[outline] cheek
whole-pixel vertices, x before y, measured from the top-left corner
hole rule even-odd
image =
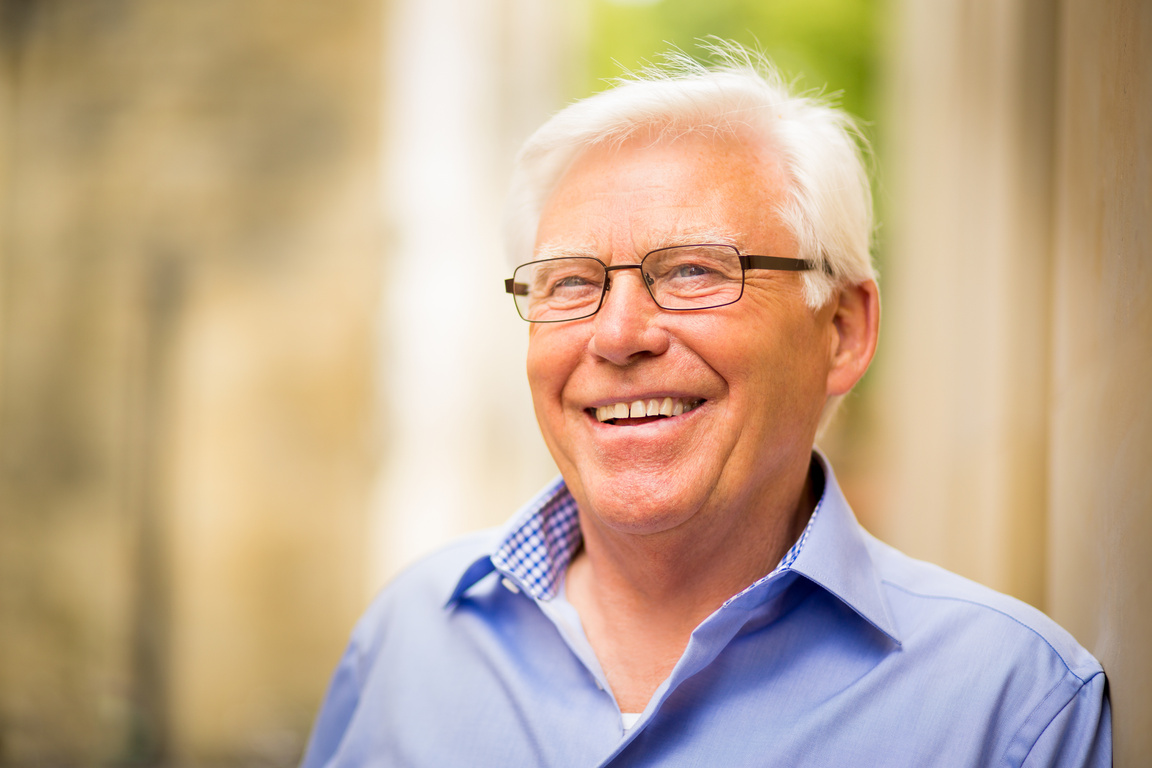
[[[737,395],[745,401],[745,409],[779,418],[794,416],[806,419],[801,413],[822,409],[825,389],[826,355],[821,345],[822,339],[809,323],[797,322],[756,333],[731,335],[732,342],[725,346],[726,357],[733,375],[729,384],[742,391]]]
[[[526,365],[527,376],[535,407],[539,415],[544,408],[550,404],[556,404],[566,382],[579,359],[580,347],[569,335],[558,331],[563,330],[546,326],[533,326],[530,333]]]

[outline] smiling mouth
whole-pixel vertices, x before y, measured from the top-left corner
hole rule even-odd
[[[585,409],[601,423],[617,426],[632,426],[649,423],[657,420],[676,417],[695,409],[703,403],[705,399],[692,399],[666,397],[628,402],[622,402]]]

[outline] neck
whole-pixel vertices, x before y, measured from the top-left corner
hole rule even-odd
[[[763,504],[739,514],[702,516],[674,530],[650,534],[623,533],[603,528],[592,514],[579,513],[585,544],[574,560],[570,581],[575,581],[584,596],[644,613],[677,614],[702,619],[731,597],[771,571],[801,534],[817,501],[819,491],[810,474],[806,472],[776,504]]]
[[[721,515],[702,515],[678,529],[651,534],[622,533],[601,526],[593,515],[580,510],[584,546],[571,563],[567,577],[567,595],[582,619],[586,634],[601,663],[623,711],[640,711],[682,654],[693,630],[725,601],[771,571],[803,531],[820,492],[808,471],[802,473],[770,503]]]

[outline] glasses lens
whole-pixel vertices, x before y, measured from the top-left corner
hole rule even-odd
[[[717,245],[701,245],[668,248],[652,252],[644,260],[642,266],[645,278],[658,305],[666,309],[699,309],[722,306],[734,302],[740,298],[743,286],[743,273],[738,251],[733,247]]]
[[[583,318],[595,313],[602,298],[605,270],[603,264],[594,258],[582,257],[569,257],[530,262],[517,268],[513,276],[513,293],[519,313],[526,320],[533,322],[553,322]]]

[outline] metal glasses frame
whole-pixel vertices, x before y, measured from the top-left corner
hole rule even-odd
[[[557,323],[585,319],[598,313],[611,286],[610,272],[627,269],[642,269],[644,262],[654,254],[681,248],[714,247],[728,249],[736,253],[741,265],[741,282],[740,293],[731,301],[705,307],[664,307],[656,298],[647,280],[641,280],[653,301],[660,309],[667,311],[694,311],[717,308],[735,303],[742,297],[745,283],[744,276],[749,269],[757,269],[783,271],[809,271],[821,267],[818,263],[808,260],[787,257],[741,254],[735,246],[712,243],[703,243],[664,247],[648,252],[639,263],[608,266],[596,257],[583,257],[599,262],[604,269],[605,277],[600,299],[593,310],[577,317],[549,320],[535,320],[524,317],[516,303],[517,312],[525,321],[533,323]],[[513,277],[504,280],[505,292],[514,296],[527,295],[528,287],[526,283],[516,283]],[[518,266],[517,270],[524,266],[575,257],[558,257],[527,262]]]

